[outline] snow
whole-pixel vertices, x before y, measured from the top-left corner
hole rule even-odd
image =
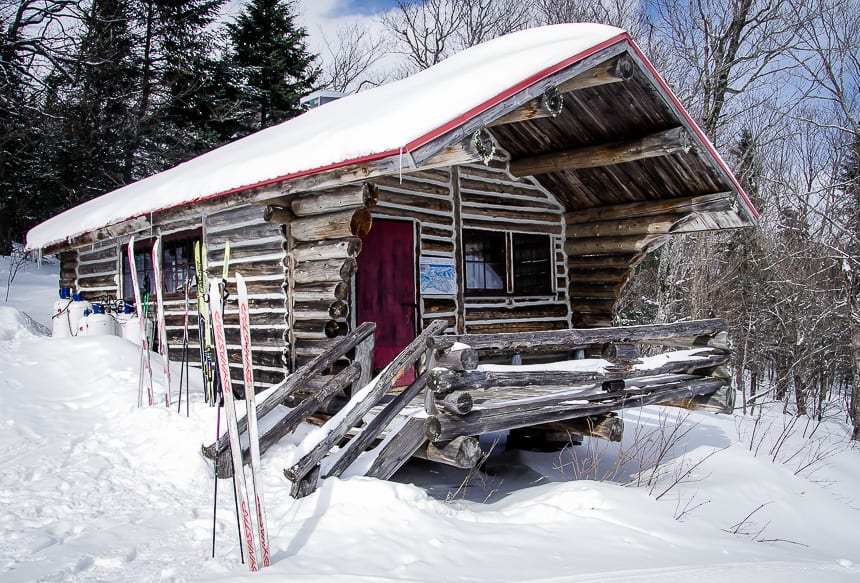
[[[318,491],[303,500],[293,500],[282,472],[308,432],[279,444],[262,457],[273,566],[253,575],[240,563],[230,480],[219,481],[215,559],[211,555],[213,481],[211,463],[199,455],[200,445],[214,440],[216,411],[203,403],[200,381],[192,374],[190,417],[160,406],[137,408],[138,347],[122,339],[111,337],[53,339],[42,335],[23,312],[44,323],[52,305],[57,265],[47,263],[18,273],[7,304],[0,303],[0,576],[3,582],[150,581],[429,581],[662,582],[860,581],[860,552],[855,531],[860,520],[860,451],[848,442],[848,427],[837,412],[821,423],[782,415],[781,403],[770,404],[754,416],[724,416],[655,407],[625,410],[625,439],[620,445],[586,439],[583,445],[550,453],[504,451],[502,435],[482,437],[485,450],[492,450],[484,472],[467,472],[415,459],[390,482],[360,477],[326,480]],[[0,259],[0,281],[6,281],[8,258]],[[646,462],[662,454],[663,462],[655,469]]]
[[[27,249],[39,249],[89,231],[161,210],[278,179],[307,173],[361,159],[400,156],[404,169],[412,165],[410,150],[430,140],[439,129],[452,122],[461,123],[500,95],[526,80],[537,81],[535,76],[623,33],[622,29],[596,24],[564,24],[525,30],[501,37],[463,51],[428,69],[404,79],[341,99],[212,151],[166,171],[129,185],[73,208],[33,228],[27,235]]]

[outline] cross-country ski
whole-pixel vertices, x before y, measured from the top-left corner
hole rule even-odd
[[[213,336],[224,403],[224,411],[226,420],[233,466],[233,480],[235,489],[239,519],[239,529],[247,551],[249,570],[254,571],[258,570],[254,535],[245,479],[242,450],[230,374],[223,318],[223,280],[214,277],[210,282],[209,293],[210,314],[212,318]]]
[[[142,406],[142,393],[145,388],[149,407],[154,405],[153,378],[149,354],[149,347],[146,327],[147,321],[146,310],[142,300],[138,278],[138,274],[134,249],[135,239],[133,235],[129,241],[127,248],[127,255],[135,302],[136,315],[139,323],[141,344],[140,355],[140,370],[139,385],[138,406]]]
[[[156,321],[158,333],[158,340],[159,350],[162,360],[163,380],[165,388],[165,406],[171,407],[171,384],[169,362],[169,351],[165,321],[164,307],[161,240],[160,236],[155,239],[152,249],[152,260],[154,279],[154,283],[156,298]]]
[[[246,412],[248,423],[248,431],[251,459],[251,472],[262,562],[263,567],[269,566],[270,562],[261,476],[258,422],[256,409],[251,342],[249,309],[247,287],[244,279],[241,274],[237,272],[236,277],[240,330],[240,339],[242,354],[243,375],[245,390]]]

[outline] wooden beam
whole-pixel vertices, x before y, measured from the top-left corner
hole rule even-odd
[[[685,129],[680,126],[649,135],[642,138],[547,153],[511,161],[509,169],[511,174],[517,177],[522,177],[582,168],[606,166],[689,151],[691,143]]]
[[[623,436],[624,425],[622,420],[613,413],[604,415],[590,416],[542,424],[533,427],[557,434],[561,433],[565,441],[576,435],[582,435],[594,438],[602,439],[612,442],[620,442]]]
[[[486,127],[491,127],[535,119],[550,117],[557,117],[561,112],[563,108],[563,98],[555,87],[551,87],[546,90],[542,96],[531,100],[518,108],[499,118],[488,123]]]
[[[609,206],[583,209],[569,212],[565,214],[565,221],[568,226],[611,220],[628,219],[670,214],[678,214],[687,215],[691,213],[729,211],[732,207],[733,194],[729,192],[719,192],[710,194],[626,203]]]
[[[574,77],[558,85],[558,92],[564,93],[590,87],[620,82],[628,80],[634,75],[635,64],[627,52],[622,54]]]
[[[666,324],[659,324],[591,329],[576,329],[549,331],[493,334],[446,335],[433,337],[428,341],[431,349],[447,349],[458,342],[466,344],[477,350],[488,349],[504,350],[511,349],[522,352],[538,351],[557,352],[566,350],[568,346],[579,346],[609,342],[628,342],[663,341],[671,338],[713,336],[728,329],[725,319],[707,319]]]
[[[639,235],[664,234],[670,232],[677,223],[687,215],[678,213],[655,215],[642,217],[622,218],[612,220],[596,221],[569,225],[567,231],[567,238],[605,237]]]
[[[355,330],[334,343],[308,363],[291,374],[282,382],[268,390],[257,402],[257,416],[261,419],[284,401],[290,395],[305,386],[309,380],[319,374],[369,336],[374,334],[377,325],[372,322],[367,322],[358,326]],[[221,436],[217,443],[203,448],[204,454],[211,458],[216,450],[220,452],[219,457],[224,454],[229,446],[229,441],[226,434]],[[247,419],[244,415],[238,421],[239,433],[245,432],[247,428]]]
[[[685,359],[674,359],[652,369],[636,369],[632,367],[619,370],[597,371],[515,371],[511,372],[499,371],[449,371],[445,369],[435,369],[430,372],[428,387],[435,395],[440,396],[463,391],[479,391],[490,392],[501,387],[569,386],[593,382],[632,379],[663,374],[696,374],[728,362],[729,354],[725,351],[714,349],[706,349],[700,353]]]
[[[355,274],[357,270],[357,262],[355,258],[347,257],[316,261],[305,261],[297,263],[293,271],[293,281],[298,285],[311,283],[349,281]]]
[[[725,414],[730,414],[734,411],[735,397],[735,390],[732,386],[728,385],[721,388],[715,392],[707,395],[697,395],[676,400],[661,402],[660,405],[676,407],[692,410],[703,411]]]
[[[620,235],[601,237],[568,238],[564,244],[565,252],[570,256],[611,254],[628,253],[633,254],[643,252],[656,242],[668,236],[664,234],[646,234],[642,235]]]
[[[424,421],[423,417],[409,417],[395,435],[386,438],[374,452],[375,458],[365,476],[373,477],[384,480],[389,478],[419,450],[426,441],[423,429]]]
[[[263,209],[263,218],[266,222],[282,224],[289,224],[297,217],[290,208],[273,205],[266,205]]]
[[[425,421],[425,434],[431,442],[446,441],[465,435],[476,435],[531,426],[537,424],[589,416],[602,415],[621,409],[684,399],[697,395],[705,395],[713,393],[728,384],[725,379],[694,377],[686,375],[664,376],[653,379],[634,390],[626,390],[614,396],[608,393],[601,395],[599,400],[588,400],[579,395],[563,393],[540,399],[534,398],[524,402],[515,400],[510,402],[494,404],[492,408],[476,409],[463,417],[441,412],[427,417]]]
[[[320,241],[315,241],[304,243],[297,243],[293,248],[291,252],[297,262],[340,258],[353,257],[359,255],[363,245],[361,239],[356,237],[341,239],[331,239]]]

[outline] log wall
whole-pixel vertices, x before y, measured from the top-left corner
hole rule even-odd
[[[528,331],[562,329],[570,326],[570,312],[567,300],[567,273],[563,248],[564,210],[551,194],[529,179],[518,179],[511,176],[502,163],[493,166],[465,165],[450,169],[440,169],[374,179],[379,188],[379,202],[372,210],[374,218],[415,220],[420,228],[415,257],[436,257],[454,260],[460,280],[465,272],[461,243],[464,229],[478,229],[496,232],[503,231],[549,235],[553,247],[555,266],[555,279],[552,293],[539,296],[515,296],[503,294],[472,297],[464,296],[462,289],[457,295],[424,297],[419,296],[419,318],[422,330],[431,320],[444,319],[448,321],[449,331],[479,333],[506,330]]]
[[[243,390],[238,323],[238,313],[235,294],[235,272],[241,272],[248,284],[255,383],[262,389],[283,380],[287,369],[287,322],[283,288],[285,279],[285,241],[282,226],[264,221],[262,207],[248,204],[225,208],[223,204],[205,203],[168,211],[152,218],[152,227],[134,234],[137,241],[146,241],[159,233],[163,236],[186,232],[201,232],[206,243],[210,278],[222,275],[225,243],[230,240],[231,252],[227,288],[233,294],[228,297],[225,309],[225,329],[231,364],[231,376],[237,389]],[[60,284],[81,292],[91,302],[122,297],[122,280],[129,267],[125,258],[129,235],[118,238],[102,241],[60,254],[61,267]],[[179,360],[181,356],[184,322],[185,298],[169,295],[165,300],[165,316],[171,360]],[[189,306],[190,361],[192,365],[199,362],[196,310],[196,293],[192,291]]]

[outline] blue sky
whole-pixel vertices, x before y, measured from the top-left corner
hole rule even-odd
[[[396,0],[342,0],[339,4],[330,14],[330,16],[342,16],[358,14],[363,15],[369,15],[376,14],[394,6]]]

